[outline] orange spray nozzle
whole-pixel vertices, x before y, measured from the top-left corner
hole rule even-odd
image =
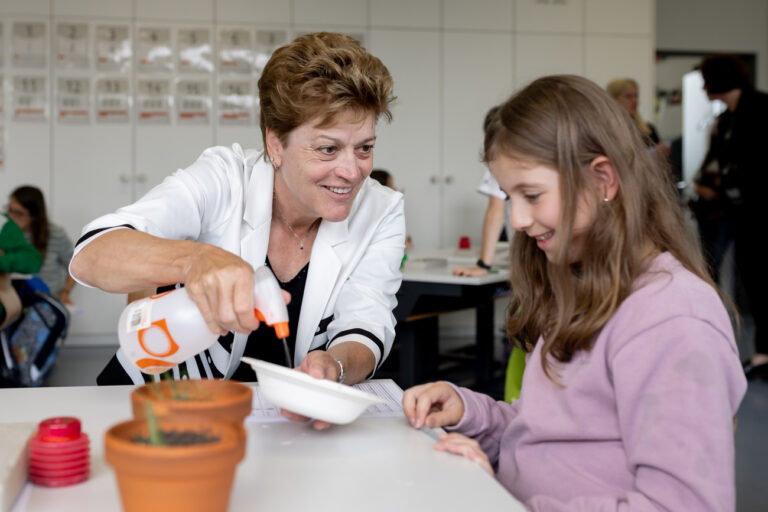
[[[260,321],[265,323],[269,326],[274,328],[276,335],[278,339],[283,339],[288,337],[290,332],[289,326],[288,322],[276,322],[272,324],[268,321],[266,317],[257,309],[254,310],[255,315]]]
[[[288,322],[281,322],[274,324],[273,328],[274,328],[277,338],[282,339],[286,339],[289,335],[289,326]]]

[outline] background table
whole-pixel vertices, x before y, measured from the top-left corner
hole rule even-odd
[[[481,506],[483,510],[513,512],[526,509],[473,462],[461,457],[434,451],[434,441],[424,433],[411,428],[402,417],[383,419],[362,419],[347,426],[336,426],[326,431],[316,432],[307,424],[283,421],[267,423],[247,423],[248,438],[246,455],[238,468],[229,508],[233,512],[257,510],[311,512],[355,512],[409,510],[466,511]],[[45,488],[28,484],[11,512],[99,512],[120,510],[119,497],[113,472],[103,459],[103,435],[109,426],[131,416],[129,396],[133,386],[77,387],[22,389],[0,389],[0,401],[3,405],[2,421],[40,421],[48,417],[66,415],[80,417],[85,432],[90,436],[92,475],[88,482],[65,488]]]
[[[397,296],[398,304],[393,313],[397,321],[396,332],[396,342],[399,347],[399,374],[396,380],[401,387],[406,388],[433,378],[437,365],[439,322],[439,314],[465,309],[475,309],[475,385],[483,387],[493,378],[494,301],[509,294],[508,271],[504,269],[496,270],[483,277],[452,276],[452,269],[457,264],[468,263],[449,258],[433,258],[413,259],[409,258],[403,269],[403,281]]]

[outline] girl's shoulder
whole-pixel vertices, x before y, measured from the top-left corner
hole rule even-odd
[[[634,290],[622,303],[606,326],[609,330],[619,328],[624,334],[618,338],[628,339],[653,327],[681,319],[694,319],[708,324],[728,339],[733,339],[733,331],[727,311],[718,293],[712,286],[684,267],[672,254],[665,252],[655,257],[646,271],[636,280]]]
[[[668,301],[670,307],[676,311],[683,310],[695,314],[700,307],[712,305],[708,302],[713,301],[722,306],[722,302],[716,290],[708,283],[687,269],[670,252],[664,252],[655,257],[644,272],[635,281],[634,290],[625,301],[640,302],[648,301],[660,306]]]

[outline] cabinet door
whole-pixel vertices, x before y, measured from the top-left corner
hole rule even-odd
[[[445,32],[443,47],[443,69],[442,128],[444,141],[442,146],[443,178],[444,184],[442,226],[444,247],[456,246],[460,236],[470,236],[474,246],[481,244],[481,229],[484,213],[488,202],[487,197],[476,191],[486,167],[481,163],[481,152],[484,138],[482,124],[488,109],[504,101],[512,92],[512,71],[513,47],[511,34],[468,32]]]
[[[5,161],[0,172],[0,205],[7,204],[9,194],[17,187],[23,185],[34,185],[41,189],[46,198],[50,197],[50,180],[49,167],[51,151],[49,123],[42,121],[12,121],[3,126],[5,135],[4,146]],[[6,104],[7,110],[12,110],[14,106]]]
[[[374,166],[385,168],[391,173],[398,188],[404,189],[407,229],[416,247],[440,247],[442,242],[440,228],[443,217],[441,210],[442,177],[440,157],[441,130],[440,117],[440,36],[438,32],[422,30],[374,30],[370,32],[369,50],[386,65],[394,79],[394,89],[397,100],[392,110],[394,118],[391,124],[381,120],[378,124]]]
[[[104,124],[95,129],[93,125],[71,125],[54,123],[54,150],[52,196],[50,218],[63,227],[74,242],[79,238],[83,227],[97,217],[131,202],[133,185],[132,166],[133,156],[130,124]],[[70,336],[87,335],[83,339],[87,340],[89,335],[101,333],[111,333],[116,343],[116,322],[125,300],[124,296],[106,293],[99,290],[77,286],[73,293],[73,300],[83,312],[72,317]],[[93,343],[103,343],[109,340],[99,339]]]

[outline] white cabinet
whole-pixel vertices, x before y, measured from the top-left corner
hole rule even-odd
[[[554,74],[583,74],[584,66],[584,58],[583,39],[580,35],[572,34],[556,34],[518,33],[515,37],[515,89],[523,87],[538,77]]]
[[[536,32],[573,33],[582,34],[584,30],[584,0],[557,1],[553,0],[515,0],[515,28],[517,32]]]
[[[392,109],[393,121],[389,126],[382,120],[377,128],[377,140],[375,152],[375,166],[385,168],[393,174],[397,187],[405,189],[405,202],[407,229],[415,244],[425,247],[439,247],[441,243],[441,226],[444,219],[441,212],[443,181],[440,157],[441,139],[441,78],[440,35],[437,31],[403,30],[381,30],[375,29],[370,32],[370,51],[385,63],[394,79],[397,101]]]
[[[442,246],[457,246],[460,236],[470,236],[474,246],[481,243],[480,227],[488,201],[487,197],[476,191],[485,169],[481,161],[483,142],[482,124],[488,109],[504,101],[512,92],[512,61],[513,57],[512,38],[511,33],[446,32],[443,40],[442,147],[443,192],[442,197]]]
[[[513,28],[513,11],[514,3],[507,0],[475,0],[471,2],[464,0],[443,0],[443,28],[450,30],[471,30],[512,32]]]
[[[86,126],[70,126],[54,124],[54,154],[53,171],[50,218],[63,226],[73,241],[77,240],[84,225],[99,215],[112,211],[118,206],[129,203],[133,197],[134,179],[132,169],[131,125],[106,125],[95,131]],[[125,297],[79,286],[73,291],[73,299],[84,312],[73,316],[70,331],[74,336],[106,333],[114,333],[119,312],[125,303]]]
[[[370,0],[370,24],[372,28],[401,28],[440,29],[440,0]]]

